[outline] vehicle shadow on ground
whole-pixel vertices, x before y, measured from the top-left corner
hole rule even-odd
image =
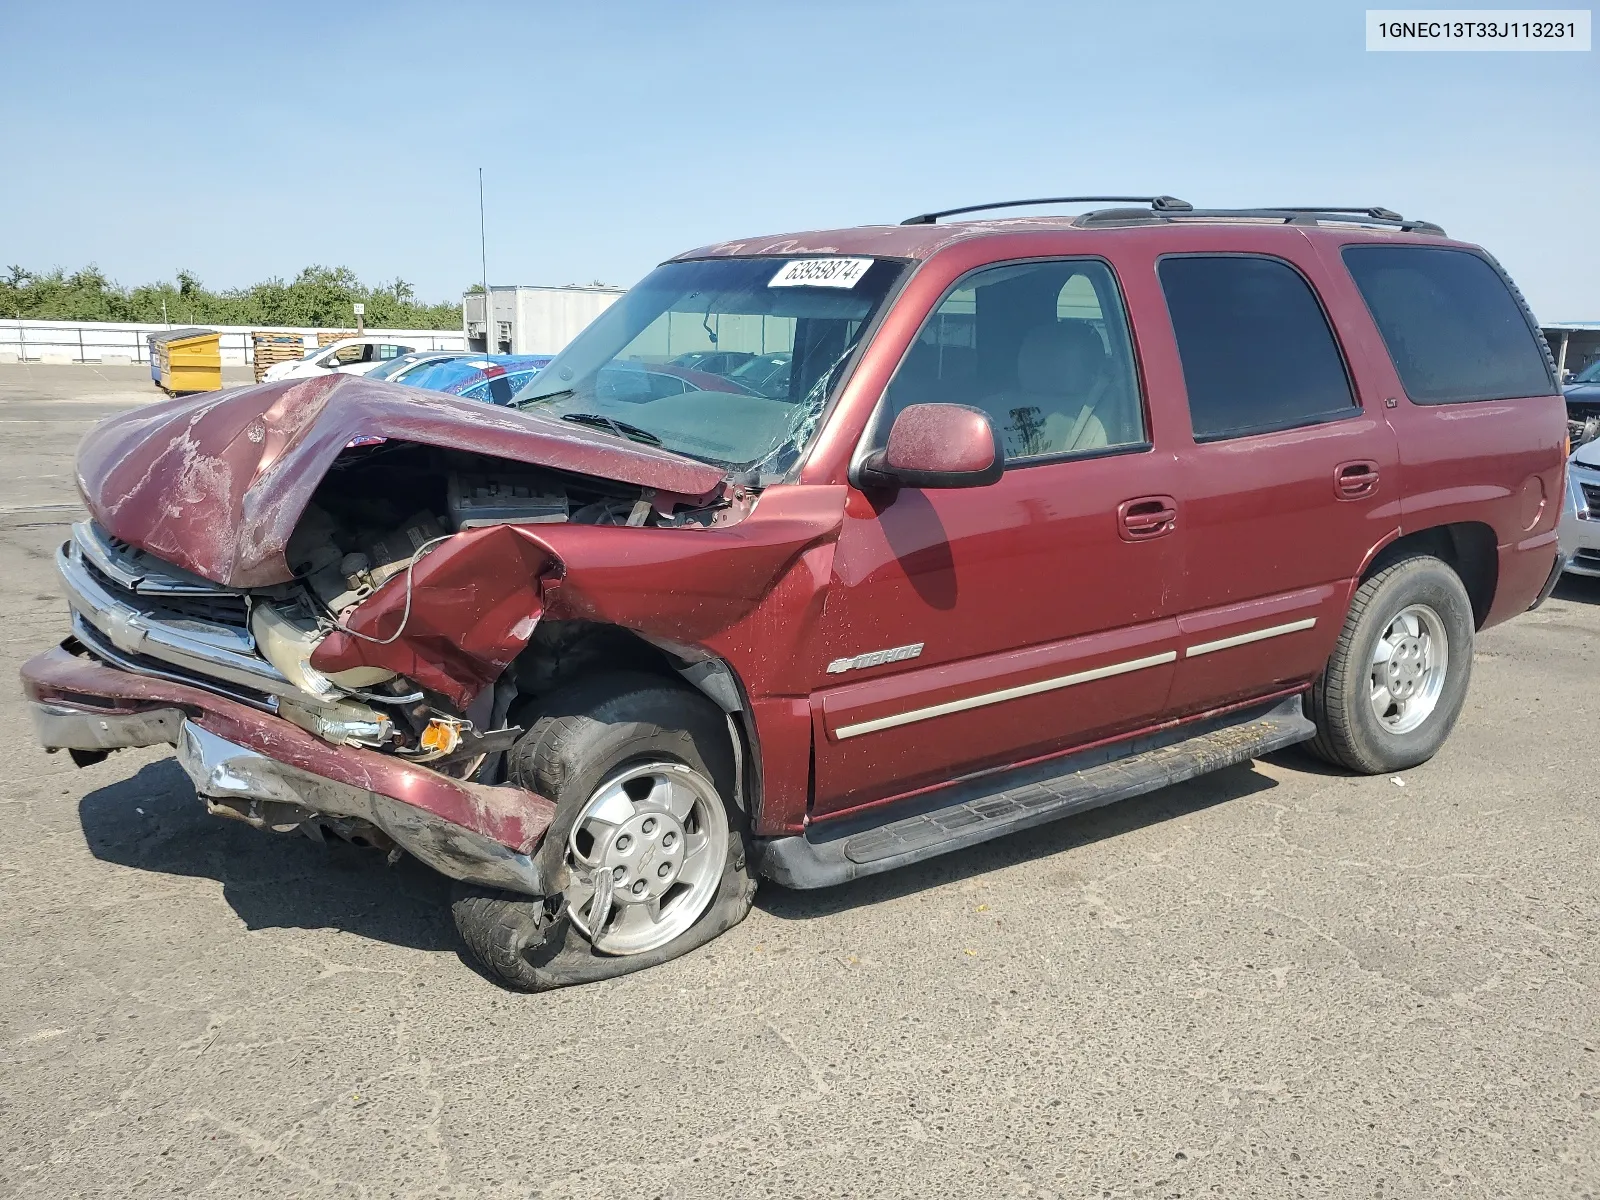
[[[987,843],[835,887],[811,891],[801,891],[763,884],[754,905],[770,915],[786,920],[808,920],[887,901],[933,887],[962,881],[1000,869],[1046,858],[1276,788],[1277,782],[1245,763],[1077,816],[1018,832]],[[1309,761],[1302,755],[1282,759],[1285,766],[1303,770]]]
[[[404,947],[432,951],[460,949],[450,914],[450,881],[408,857],[390,868],[381,853],[332,840],[322,846],[299,834],[283,835],[257,830],[242,823],[209,815],[178,763],[169,759],[144,766],[134,775],[89,792],[79,803],[80,822],[90,851],[101,860],[155,873],[214,879],[222,884],[224,898],[248,928],[331,928]]]
[[[1564,575],[1552,594],[1553,598],[1560,600],[1591,605],[1600,605],[1600,578],[1573,575],[1569,573]]]
[[[379,853],[334,841],[321,846],[299,835],[275,835],[208,814],[183,771],[170,759],[143,766],[135,775],[90,791],[79,803],[80,820],[89,849],[98,859],[149,872],[218,880],[226,901],[248,928],[330,928],[405,947],[429,951],[462,951],[449,913],[451,882],[407,856],[391,869]],[[922,890],[1049,857],[1275,788],[1276,781],[1242,764],[1165,789],[884,874],[819,891],[793,891],[765,883],[757,894],[756,906],[779,919],[808,920],[886,901]],[[1270,759],[1294,770],[1327,770],[1294,748]]]

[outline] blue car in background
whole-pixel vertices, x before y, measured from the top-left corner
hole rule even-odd
[[[431,362],[404,373],[393,381],[410,386],[452,394],[497,405],[506,405],[554,356],[481,355],[467,354]]]

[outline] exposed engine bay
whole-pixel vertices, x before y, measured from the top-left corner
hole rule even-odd
[[[296,582],[251,591],[249,627],[259,653],[305,694],[279,698],[279,715],[327,740],[385,749],[460,777],[471,775],[488,756],[507,749],[521,730],[505,727],[505,717],[516,688],[511,683],[479,698],[469,712],[392,671],[367,665],[328,673],[311,666],[312,655],[331,632],[376,641],[347,627],[353,613],[382,587],[402,574],[409,616],[411,574],[419,561],[458,533],[498,525],[586,524],[643,527],[691,527],[711,524],[720,509],[668,508],[648,489],[457,451],[400,442],[382,442],[348,449],[323,479],[287,544],[286,556]]]

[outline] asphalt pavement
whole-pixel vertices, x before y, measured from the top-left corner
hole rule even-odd
[[[679,1197],[1559,1197],[1600,1195],[1600,778],[1595,757],[1600,585],[1572,580],[1544,608],[1481,636],[1466,714],[1438,758],[1399,777],[1350,778],[1292,752],[918,867],[818,894],[764,887],[749,920],[702,951],[642,975],[536,997],[503,992],[466,965],[447,912],[447,883],[411,861],[267,834],[208,816],[167,752],[124,751],[87,770],[36,749],[14,677],[19,662],[67,633],[50,557],[77,513],[71,451],[92,420],[156,397],[145,367],[0,366],[0,650],[7,684],[0,695],[0,1074],[0,1196]]]

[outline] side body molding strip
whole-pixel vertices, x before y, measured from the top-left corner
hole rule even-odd
[[[1203,643],[1199,643],[1185,648],[1185,658],[1191,658],[1292,633],[1311,629],[1317,624],[1317,618],[1311,617]]]
[[[1171,650],[1158,654],[1009,688],[839,727],[833,733],[840,740],[938,717],[1166,664],[1175,661],[1177,654]]]

